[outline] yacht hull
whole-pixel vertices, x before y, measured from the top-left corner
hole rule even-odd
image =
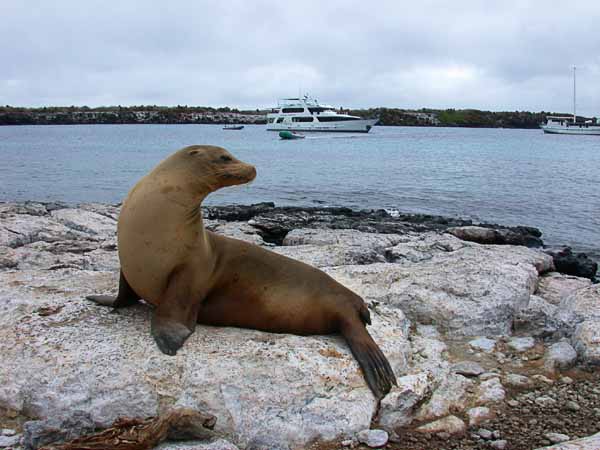
[[[600,127],[577,128],[575,127],[557,127],[541,126],[542,130],[546,133],[551,134],[557,134],[580,135],[600,135]]]
[[[304,123],[300,122],[296,123],[271,123],[267,125],[267,131],[285,131],[318,132],[347,132],[368,133],[378,120],[376,119],[365,119],[363,120],[357,120],[333,122],[327,122],[317,123],[319,122]]]

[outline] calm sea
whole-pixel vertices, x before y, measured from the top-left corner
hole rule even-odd
[[[538,130],[389,127],[376,127],[367,135],[309,134],[305,140],[280,141],[276,132],[266,132],[263,126],[246,126],[242,131],[224,131],[220,125],[95,125],[89,126],[38,126],[0,127],[0,201],[27,200],[77,202],[120,202],[134,183],[169,153],[186,145],[203,143],[223,146],[239,158],[256,165],[258,176],[251,185],[227,189],[211,195],[206,202],[211,204],[250,203],[273,200],[277,205],[348,206],[354,208],[395,208],[401,211],[455,216],[509,225],[527,225],[542,228],[546,244],[564,244],[599,255],[600,243],[600,137],[545,135]]]

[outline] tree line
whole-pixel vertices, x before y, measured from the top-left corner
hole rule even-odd
[[[0,125],[86,124],[125,124],[148,123],[168,124],[185,123],[215,123],[222,124],[231,123],[262,124],[266,123],[267,110],[239,110],[235,108],[223,107],[219,108],[181,105],[171,107],[152,105],[126,106],[107,106],[92,108],[85,106],[26,108],[8,106],[0,107]],[[569,115],[565,113],[532,112],[524,111],[485,111],[474,109],[426,109],[412,110],[397,108],[371,108],[366,109],[340,110],[347,113],[365,118],[379,118],[379,125],[467,127],[492,128],[538,128],[540,124],[545,122],[547,115]],[[586,120],[582,116],[577,120]]]

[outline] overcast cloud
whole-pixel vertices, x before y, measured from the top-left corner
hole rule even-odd
[[[68,105],[132,105],[136,104],[260,107],[273,106],[277,99],[307,91],[324,102],[343,107],[466,108],[571,112],[572,108],[572,65],[577,65],[578,113],[590,116],[600,114],[600,1],[372,1],[334,0],[264,1],[260,0],[220,1],[0,0],[0,104],[19,106]]]

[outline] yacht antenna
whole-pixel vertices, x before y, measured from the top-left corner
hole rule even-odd
[[[573,118],[575,124],[577,122],[576,115],[576,66],[573,66]]]

